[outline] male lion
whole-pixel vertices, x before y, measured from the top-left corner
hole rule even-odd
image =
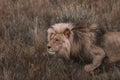
[[[76,26],[71,23],[58,23],[54,25],[53,25],[49,28],[47,32],[48,32],[48,46],[47,44],[48,51],[50,54],[54,54],[58,53],[59,54],[65,58],[68,59],[72,56],[78,57],[82,60],[84,61],[88,61],[90,63],[86,65],[85,66],[84,68],[86,72],[90,72],[94,70],[100,66],[103,60],[106,56],[109,57],[109,61],[112,62],[119,61],[120,59],[120,33],[118,32],[111,32],[100,35],[98,35],[100,31],[99,30],[98,26],[94,24],[86,23],[82,23],[78,25],[80,26]]]

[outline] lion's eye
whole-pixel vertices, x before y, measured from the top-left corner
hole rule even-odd
[[[59,41],[59,39],[55,39],[55,41]]]

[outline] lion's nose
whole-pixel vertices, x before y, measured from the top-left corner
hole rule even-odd
[[[47,46],[48,49],[52,48],[50,47],[52,46]]]

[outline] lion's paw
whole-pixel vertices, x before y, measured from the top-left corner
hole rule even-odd
[[[90,72],[94,70],[94,66],[93,68],[92,64],[88,64],[90,65],[85,65],[84,69],[86,72]]]

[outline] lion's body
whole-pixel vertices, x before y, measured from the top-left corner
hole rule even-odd
[[[103,39],[101,43],[102,44],[102,48],[103,48],[106,54],[106,55],[108,58],[109,63],[111,63],[115,62],[120,61],[120,32],[110,32],[106,33],[103,37]]]
[[[68,59],[71,57],[69,56],[75,56],[80,58],[80,60],[87,61],[91,60],[91,63],[86,65],[85,65],[84,69],[88,72],[92,71],[98,67],[99,67],[103,60],[105,56],[108,56],[110,62],[112,62],[119,61],[120,59],[120,37],[120,33],[115,32],[111,32],[107,33],[101,35],[100,32],[100,31],[97,25],[93,24],[86,23],[82,23],[77,26],[73,25],[70,23],[59,23],[51,26],[48,30],[48,44],[49,48],[48,51],[51,52],[59,53],[62,56]],[[100,34],[100,36],[98,35]],[[98,40],[99,39],[101,40]],[[99,43],[101,44],[98,44]]]

